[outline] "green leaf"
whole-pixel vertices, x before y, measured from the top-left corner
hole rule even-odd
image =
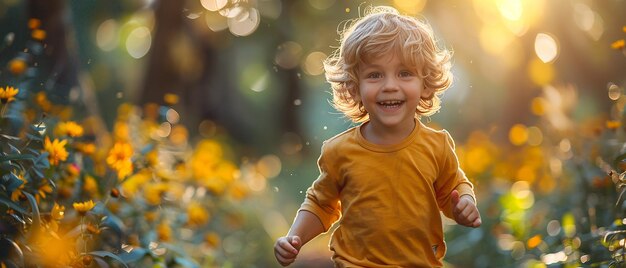
[[[24,184],[24,181],[20,180],[19,177],[12,172],[9,173],[3,176],[2,184],[6,187],[7,191],[12,193],[13,191],[23,184]]]
[[[19,245],[9,238],[4,237],[0,239],[0,241],[3,240],[4,240],[15,249],[14,251],[16,254],[18,258],[20,266],[18,267],[25,267],[24,262],[24,255]]]
[[[109,257],[121,263],[124,267],[128,268],[128,267],[122,258],[119,257],[121,256],[118,256],[110,252],[104,251],[93,251],[88,253],[88,254],[104,258],[105,257]]]
[[[184,258],[179,257],[175,257],[175,262],[183,266],[184,267],[194,268],[198,268],[199,266],[199,265],[191,260]]]
[[[27,133],[26,135],[28,139],[36,141],[42,141],[43,139],[39,136],[34,135]]]
[[[122,250],[122,253],[118,256],[126,263],[130,263],[135,262],[140,260],[150,252],[146,249],[142,248],[134,248],[129,252],[124,251],[126,250]]]
[[[51,166],[50,165],[48,158],[49,153],[47,152],[43,152],[45,153],[41,153],[34,161],[34,163],[37,168],[43,169],[47,169]]]
[[[33,222],[31,226],[32,230],[28,233],[31,235],[37,234],[38,233],[40,228],[41,228],[41,221],[39,209],[36,200],[33,195],[27,192],[23,192],[30,204],[31,205],[32,217]]]
[[[0,156],[0,162],[10,161],[17,160],[33,160],[35,157],[33,155],[27,154],[10,154],[6,155]]]
[[[21,151],[16,147],[9,143],[8,144],[12,154],[21,154]]]
[[[5,197],[0,196],[0,203],[1,203],[16,211],[29,216],[32,214],[23,208],[17,204],[10,200],[5,198]]]
[[[107,262],[104,261],[104,259],[96,256],[95,258],[94,256],[94,261],[96,262],[98,267],[102,268],[106,268],[110,267]]]
[[[0,134],[0,137],[10,140],[19,141],[20,139],[19,137],[13,136],[2,134]]]

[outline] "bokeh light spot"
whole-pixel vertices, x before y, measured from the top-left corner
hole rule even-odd
[[[228,4],[228,0],[201,0],[201,5],[206,9],[210,11],[217,11],[223,8]]]
[[[234,17],[228,19],[228,26],[231,33],[237,36],[247,36],[253,33],[258,27],[260,23],[260,18],[258,9],[253,8],[237,13]]]
[[[149,29],[145,26],[141,26],[133,30],[129,35],[126,41],[126,49],[130,56],[137,59],[141,58],[147,54],[151,46],[151,34]]]
[[[287,41],[279,46],[275,58],[275,63],[283,68],[287,69],[291,69],[296,67],[299,63],[299,59],[302,53],[302,46],[295,42],[291,41]]]
[[[205,15],[205,21],[207,25],[212,31],[216,32],[221,31],[227,28],[228,28],[228,23],[227,19],[216,12],[206,12]]]
[[[512,144],[519,146],[525,144],[528,139],[528,134],[526,126],[522,124],[516,124],[510,129],[509,134],[509,139]]]
[[[324,71],[323,61],[326,59],[327,55],[321,52],[316,51],[309,54],[306,58],[303,65],[304,69],[304,70],[307,74],[316,76],[317,75],[321,75]]]
[[[535,39],[535,51],[537,55],[544,63],[548,63],[554,61],[558,54],[558,46],[556,40],[551,35],[544,33],[538,33]]]
[[[96,42],[99,48],[105,51],[110,51],[117,47],[119,38],[118,37],[118,26],[116,21],[112,19],[108,19],[101,23],[98,28],[96,34]]]
[[[622,93],[622,89],[620,87],[613,83],[609,83],[608,86],[608,97],[612,100],[617,100],[621,97]]]
[[[529,63],[528,70],[529,76],[534,83],[541,86],[547,85],[554,80],[555,74],[554,68],[551,64],[547,64],[538,59],[534,59]]]

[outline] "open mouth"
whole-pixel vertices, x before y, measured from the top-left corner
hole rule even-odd
[[[397,100],[390,100],[386,101],[380,101],[376,103],[386,109],[391,109],[400,107],[404,102],[405,101]]]

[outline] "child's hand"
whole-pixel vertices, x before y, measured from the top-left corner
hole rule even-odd
[[[481,217],[472,197],[467,195],[459,197],[459,193],[456,189],[451,194],[454,220],[459,224],[469,227],[479,227],[481,224]]]
[[[300,247],[302,246],[300,236],[287,236],[278,238],[275,244],[274,250],[276,259],[282,266],[286,266],[294,262],[299,252]]]

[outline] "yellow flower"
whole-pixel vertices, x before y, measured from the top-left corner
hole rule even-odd
[[[214,232],[210,232],[205,235],[205,241],[208,246],[212,248],[217,248],[218,245],[219,247],[220,242],[220,238],[218,234]]]
[[[65,210],[64,206],[57,205],[56,201],[50,213],[51,220],[47,223],[49,224],[49,229],[55,232],[59,231],[59,221],[63,219],[64,215],[64,210]]]
[[[117,142],[109,152],[107,159],[106,158],[107,163],[110,167],[118,172],[118,179],[121,180],[125,178],[128,175],[132,173],[133,169],[131,158],[133,154],[133,150],[130,144],[123,142]]]
[[[48,152],[49,154],[48,158],[51,165],[58,165],[60,161],[64,161],[68,158],[68,153],[65,148],[67,140],[60,141],[57,139],[51,142],[47,136],[44,141],[44,151]]]
[[[8,63],[9,71],[14,75],[20,75],[24,73],[27,67],[27,66],[26,62],[22,59],[18,58],[16,58],[12,60]]]
[[[96,149],[95,145],[93,143],[89,143],[75,142],[74,144],[74,148],[78,151],[86,155],[92,155],[95,153]]]
[[[157,212],[153,211],[149,211],[144,213],[144,218],[145,218],[147,222],[154,222],[157,218],[159,216]]]
[[[23,193],[22,192],[27,182],[23,177],[23,175],[18,175],[17,177],[23,182],[20,186],[13,191],[11,195],[11,200],[15,202],[19,200],[21,198],[25,197]]]
[[[5,88],[0,87],[0,102],[4,104],[7,103],[12,102],[14,99],[15,101],[15,96],[19,93],[19,89],[9,86],[8,86]]]
[[[41,107],[42,110],[47,112],[51,110],[52,108],[52,103],[48,100],[47,96],[44,91],[39,91],[35,96],[34,100],[37,105]]]
[[[123,182],[121,186],[122,192],[124,196],[129,198],[133,198],[138,191],[151,179],[152,174],[148,169],[144,169],[131,176]]]
[[[37,202],[38,203],[39,203],[41,199],[45,199],[46,198],[46,194],[49,194],[53,192],[53,190],[51,186],[49,184],[47,180],[44,180],[43,184],[39,187],[37,193],[35,197]]]
[[[158,238],[161,241],[166,242],[171,240],[172,236],[172,230],[167,223],[163,222],[159,224],[156,229]]]
[[[179,96],[175,94],[169,93],[168,93],[164,95],[164,99],[165,103],[169,105],[173,105],[177,104],[179,100]]]
[[[247,185],[241,182],[237,181],[231,185],[230,190],[230,195],[233,199],[237,200],[241,200],[248,196],[249,194],[249,189]]]
[[[74,204],[73,202],[73,206],[76,211],[82,216],[83,216],[89,211],[95,207],[95,203],[91,200],[88,201],[79,203],[75,202]]]
[[[55,130],[55,134],[59,136],[79,137],[83,135],[83,127],[73,121],[69,121],[65,122],[62,122],[58,124]]]
[[[83,190],[87,193],[92,196],[96,194],[98,191],[98,185],[96,181],[92,176],[88,175],[86,175],[85,178],[83,185]]]
[[[611,48],[618,50],[623,49],[625,47],[626,43],[626,41],[623,39],[615,41],[611,44]]]
[[[32,18],[28,20],[28,26],[31,30],[38,29],[41,25],[41,20],[34,18]]]
[[[151,183],[144,186],[144,196],[148,204],[151,205],[155,206],[160,205],[162,196],[167,192],[168,188],[168,186],[164,183]]]
[[[606,121],[606,127],[609,129],[614,130],[620,127],[621,126],[621,122],[619,121],[613,120],[610,120]]]
[[[51,212],[51,217],[55,220],[61,220],[65,217],[64,216],[65,207],[60,205],[55,202],[53,208]]]
[[[209,219],[209,214],[205,208],[199,204],[194,202],[189,205],[187,209],[187,214],[188,216],[187,223],[192,226],[201,226],[207,223]]]
[[[36,29],[32,31],[31,36],[34,39],[39,41],[43,41],[46,37],[46,31],[40,29]]]

